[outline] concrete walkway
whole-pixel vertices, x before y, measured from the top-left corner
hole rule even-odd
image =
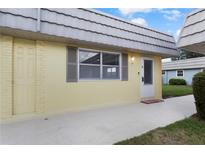
[[[158,127],[164,126],[189,116],[195,113],[194,99],[192,95],[187,96],[179,97],[174,98],[166,99],[164,103],[160,103],[147,105],[140,103],[136,103],[122,106],[118,106],[100,109],[78,112],[71,112],[61,115],[49,117],[48,120],[39,119],[35,119],[27,121],[19,122],[8,124],[1,124],[0,130],[1,128],[0,144],[112,144],[119,141],[136,136]]]

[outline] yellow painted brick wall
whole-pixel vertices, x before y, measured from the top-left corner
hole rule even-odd
[[[37,78],[36,84],[37,82],[36,89],[36,112],[39,113],[44,113],[45,111],[45,98],[46,86],[45,88],[46,81],[46,77],[45,73],[47,72],[46,65],[46,61],[47,55],[46,57],[47,52],[45,51],[47,51],[44,47],[44,42],[40,41],[36,41],[36,47],[37,63],[37,69],[36,80]],[[55,62],[54,63],[55,65]]]
[[[45,109],[46,112],[65,109],[68,110],[74,110],[88,108],[104,106],[116,104],[135,102],[138,102],[140,98],[139,79],[139,75],[136,73],[140,70],[139,59],[139,54],[135,53],[129,53],[129,81],[112,80],[92,81],[81,81],[74,83],[66,83],[66,45],[64,44],[49,42],[38,41],[37,44],[38,48],[37,53],[39,49],[44,52],[44,80],[44,86],[46,90],[40,94],[44,95]],[[137,58],[132,65],[131,61],[131,56],[135,56]]]
[[[154,57],[155,61],[155,66],[154,64],[155,69],[154,67],[155,73],[155,78],[154,76],[155,80],[155,98],[160,99],[162,99],[162,73],[161,69],[162,69],[161,61],[161,57],[157,56]]]
[[[12,116],[12,49],[13,45],[12,44],[13,38],[9,36],[6,36],[0,35],[0,110],[0,119],[3,118],[8,118]]]
[[[50,113],[66,110],[76,110],[99,107],[112,105],[117,104],[136,103],[140,101],[140,87],[141,79],[139,74],[141,67],[141,57],[145,56],[138,53],[129,52],[129,65],[128,63],[129,71],[129,81],[112,80],[90,81],[81,81],[74,83],[66,83],[66,47],[68,44],[59,43],[43,41],[36,41],[36,84],[36,113]],[[1,61],[1,73],[0,77],[1,83],[1,110],[3,106],[3,109],[1,112],[1,117],[10,117],[12,114],[12,87],[11,83],[12,77],[12,37],[6,36],[1,36],[0,39],[1,49],[1,53],[0,57]],[[161,98],[161,58],[158,56],[152,56],[148,56],[154,58],[155,82],[155,98]],[[135,61],[133,63],[131,60],[132,55],[135,57]]]

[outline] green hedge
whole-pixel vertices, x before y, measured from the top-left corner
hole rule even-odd
[[[193,83],[193,93],[194,95],[196,108],[198,116],[202,118],[203,119],[205,119],[205,71],[203,72],[197,73],[193,78],[192,85]]]
[[[186,85],[186,81],[183,79],[177,78],[173,78],[169,80],[169,85]]]

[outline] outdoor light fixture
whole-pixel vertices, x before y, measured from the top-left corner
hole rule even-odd
[[[135,58],[133,55],[131,58],[132,63],[133,61],[134,63]]]

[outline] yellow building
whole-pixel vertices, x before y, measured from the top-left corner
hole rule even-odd
[[[134,24],[119,19],[103,13],[88,9],[0,9],[0,16],[3,18],[0,21],[0,86],[0,120],[15,119],[19,117],[24,117],[69,111],[77,111],[87,109],[112,105],[131,103],[137,103],[144,99],[162,99],[161,66],[161,58],[171,55],[177,55],[174,40],[172,36]]]

